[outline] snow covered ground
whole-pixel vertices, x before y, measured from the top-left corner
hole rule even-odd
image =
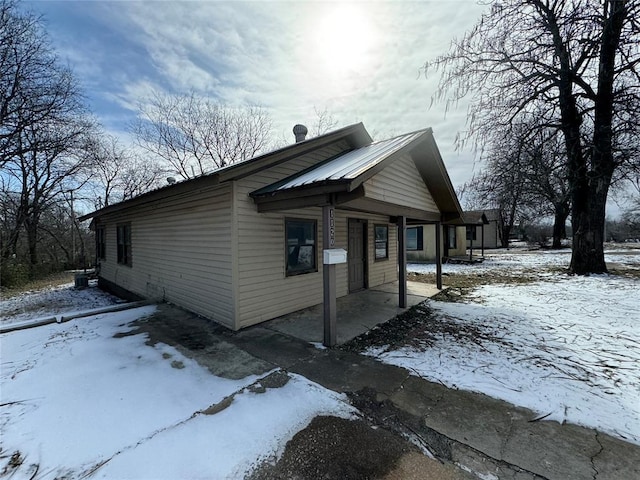
[[[1,336],[0,475],[15,479],[94,478],[240,478],[259,461],[281,454],[287,441],[320,413],[350,418],[354,411],[345,398],[295,375],[281,388],[268,388],[262,393],[250,386],[261,379],[254,375],[237,381],[217,377],[173,348],[163,344],[145,345],[146,334],[113,337],[118,333],[129,332],[128,322],[152,313],[156,307],[149,306],[121,312],[98,315],[68,322],[8,333]],[[215,414],[203,412],[234,393],[232,404]]]
[[[481,266],[445,265],[443,271],[451,273],[511,274],[538,269],[539,281],[531,283],[480,286],[473,291],[472,298],[463,303],[431,302],[439,318],[452,323],[462,330],[478,332],[474,337],[443,334],[434,342],[392,350],[385,348],[370,349],[368,353],[386,362],[408,368],[425,378],[455,388],[481,392],[536,411],[547,419],[570,422],[597,429],[640,445],[640,279],[609,275],[596,275],[588,277],[571,277],[549,268],[568,265],[570,253],[505,253],[494,253]],[[630,269],[640,269],[640,250],[608,253],[607,261],[624,263]],[[411,265],[409,271],[428,272],[433,266]]]
[[[89,289],[74,289],[74,283],[70,283],[35,291],[28,291],[7,299],[0,300],[0,323],[15,323],[42,317],[64,314],[70,314],[95,308],[110,306],[121,302],[121,300],[98,289],[95,281],[91,281]]]

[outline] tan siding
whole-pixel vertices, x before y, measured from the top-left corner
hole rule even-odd
[[[388,217],[366,216],[369,220],[368,229],[368,264],[369,269],[368,278],[368,287],[370,288],[397,280],[397,225],[388,222]],[[388,242],[388,258],[384,260],[375,260],[374,225],[388,225],[388,233],[389,237]]]
[[[410,156],[405,155],[393,163],[364,183],[365,189],[365,196],[372,199],[432,212],[438,213],[439,211],[430,193]]]
[[[165,199],[102,219],[107,224],[107,259],[101,267],[101,276],[129,290],[146,298],[169,301],[224,324],[233,327],[234,307],[232,292],[232,258],[230,185],[201,190],[190,195]],[[132,235],[132,267],[117,265],[116,250],[116,225],[125,222],[130,222]]]
[[[322,208],[313,208],[285,211],[281,213],[258,213],[255,204],[249,196],[250,192],[285,178],[340,153],[349,148],[345,141],[337,145],[333,145],[235,182],[234,192],[237,227],[238,289],[238,327],[244,327],[310,306],[322,303],[322,226]],[[317,272],[287,277],[285,258],[285,217],[315,219],[318,226],[318,244],[316,250]],[[346,248],[346,240],[341,248]]]
[[[240,235],[238,245],[240,256],[238,296],[239,300],[239,326],[244,327],[311,306],[322,303],[322,208],[284,211],[280,213],[258,214],[254,205],[248,202],[242,203],[238,197],[238,210],[243,212],[238,215],[244,234]],[[397,280],[397,239],[395,224],[388,224],[389,217],[336,210],[336,241],[335,248],[347,248],[348,218],[358,218],[367,220],[368,260],[368,283],[370,287]],[[307,218],[316,220],[318,225],[317,272],[287,277],[285,273],[286,264],[285,255],[285,220],[287,218]],[[384,224],[389,226],[389,259],[381,261],[374,261],[373,246],[373,224]],[[336,265],[336,296],[348,295],[348,275],[347,264]],[[238,185],[238,191],[242,190],[242,185]]]

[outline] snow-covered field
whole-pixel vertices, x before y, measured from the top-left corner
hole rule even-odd
[[[145,345],[146,334],[114,337],[117,333],[129,332],[128,322],[152,313],[155,307],[150,306],[9,333],[1,335],[0,476],[13,479],[94,478],[146,478],[151,479],[240,478],[258,462],[280,454],[287,441],[320,413],[350,418],[354,411],[345,398],[294,374],[281,388],[269,388],[263,393],[249,386],[261,380],[255,375],[236,381],[217,377],[173,348],[163,344]],[[233,402],[226,408],[214,414],[203,411],[234,393]]]
[[[64,314],[70,314],[95,308],[104,307],[121,302],[118,298],[97,289],[96,281],[91,281],[89,289],[74,289],[74,283],[69,283],[47,288],[37,291],[27,291],[7,299],[0,300],[0,323],[15,323],[42,317]]]
[[[419,347],[405,347],[391,351],[383,348],[371,349],[368,353],[386,362],[408,368],[425,378],[455,388],[481,392],[536,411],[541,417],[595,428],[640,445],[640,279],[609,275],[596,275],[588,277],[571,277],[548,268],[568,265],[570,253],[520,253],[494,253],[481,266],[445,265],[443,271],[451,273],[511,274],[538,269],[539,280],[532,283],[479,286],[465,303],[431,302],[438,316],[465,329],[477,329],[481,334],[477,341],[465,341],[445,333],[433,343]],[[630,269],[640,269],[640,250],[610,252],[606,261],[623,263]],[[427,265],[411,265],[409,270],[425,273],[434,267]]]

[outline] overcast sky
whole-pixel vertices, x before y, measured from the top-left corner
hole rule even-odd
[[[444,105],[429,106],[439,76],[424,77],[419,71],[425,61],[446,51],[452,39],[463,35],[479,18],[484,8],[472,0],[441,0],[437,1],[391,2],[163,2],[49,1],[27,2],[26,6],[43,15],[50,35],[60,56],[69,63],[85,90],[91,107],[108,131],[127,139],[127,127],[136,116],[136,107],[153,89],[174,93],[187,93],[192,90],[230,105],[256,104],[267,108],[274,121],[274,138],[293,141],[292,126],[299,122],[311,127],[316,120],[314,109],[329,111],[338,122],[338,127],[362,121],[374,138],[379,139],[427,127],[432,128],[453,182],[457,186],[470,178],[473,166],[472,152],[455,153],[453,141],[457,132],[464,129],[467,110],[462,107],[445,115]]]

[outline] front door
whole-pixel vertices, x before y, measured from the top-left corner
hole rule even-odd
[[[348,266],[349,292],[354,292],[365,288],[366,242],[365,230],[366,226],[366,222],[362,220],[349,219],[348,224]]]

